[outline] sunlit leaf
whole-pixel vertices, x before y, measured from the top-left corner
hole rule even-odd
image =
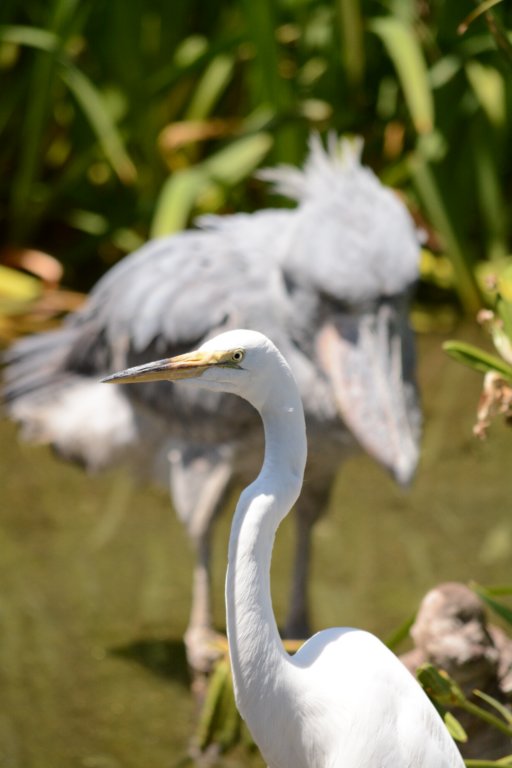
[[[185,116],[187,120],[198,120],[206,118],[212,111],[212,109],[223,92],[231,79],[234,67],[234,57],[223,54],[216,57],[211,61],[195,89],[190,103]]]
[[[37,279],[18,270],[12,269],[0,264],[0,311],[6,312],[8,308],[12,308],[21,304],[25,304],[32,301],[40,295],[41,291],[41,282]]]
[[[212,178],[226,185],[231,186],[238,183],[254,171],[263,160],[273,144],[273,140],[270,134],[262,132],[257,134],[238,139],[209,157],[204,163],[204,167]]]
[[[151,227],[150,237],[159,237],[179,231],[185,228],[189,220],[199,193],[207,182],[207,176],[203,168],[197,166],[176,172],[170,176],[163,186],[158,200]]]
[[[505,84],[503,76],[496,68],[490,66],[486,66],[475,60],[471,60],[466,65],[466,74],[476,96],[491,123],[500,128],[505,123],[506,109],[506,103]]]
[[[464,342],[456,341],[448,341],[443,344],[443,350],[450,356],[457,361],[482,373],[487,373],[492,371],[496,371],[506,378],[512,380],[512,367],[498,357],[487,352],[473,345]]]
[[[56,34],[46,29],[24,26],[7,25],[5,26],[0,26],[0,41],[34,48],[46,51],[53,51],[57,46],[58,38]]]

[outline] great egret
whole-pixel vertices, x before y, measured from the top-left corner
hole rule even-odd
[[[237,505],[230,536],[226,588],[226,604],[228,639],[237,706],[270,768],[463,768],[463,761],[441,720],[425,693],[397,658],[376,637],[367,632],[349,628],[333,628],[313,635],[292,658],[286,653],[281,642],[272,609],[270,589],[270,565],[273,542],[278,525],[296,501],[302,485],[307,450],[304,414],[300,394],[288,363],[269,339],[255,331],[235,330],[212,338],[193,352],[128,369],[104,380],[113,383],[132,383],[159,380],[194,380],[202,389],[236,394],[249,401],[262,417],[265,440],[264,461],[259,475],[243,492]]]
[[[194,394],[178,391],[168,397],[160,382],[136,388],[136,392],[107,391],[97,381],[109,371],[133,366],[145,360],[175,355],[220,332],[245,325],[272,336],[292,366],[304,404],[313,459],[307,466],[305,487],[296,508],[297,539],[292,591],[285,631],[288,637],[305,637],[310,633],[307,594],[312,526],[327,509],[330,488],[343,462],[361,447],[402,482],[410,481],[418,460],[421,415],[416,391],[414,341],[408,322],[408,298],[418,272],[419,248],[415,227],[403,203],[360,163],[358,148],[346,142],[341,153],[333,143],[326,153],[318,138],[313,138],[304,170],[282,167],[264,173],[279,189],[299,203],[294,208],[210,218],[197,229],[150,242],[110,270],[95,287],[82,309],[68,317],[59,330],[19,340],[7,353],[5,396],[10,416],[22,424],[24,437],[52,445],[59,455],[76,460],[93,470],[123,461],[167,484],[169,472],[172,502],[197,551],[190,619],[186,635],[187,656],[193,670],[207,671],[216,648],[211,645],[210,544],[214,523],[232,490],[246,484],[256,474],[261,454],[261,434],[257,414],[245,402],[228,400],[223,393]]]

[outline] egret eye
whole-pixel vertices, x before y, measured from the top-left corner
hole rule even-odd
[[[232,361],[236,363],[240,363],[243,360],[244,356],[244,351],[240,349],[236,350],[232,353]]]

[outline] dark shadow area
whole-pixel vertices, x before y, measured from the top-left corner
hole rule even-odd
[[[127,660],[135,661],[158,677],[170,679],[179,683],[188,690],[190,686],[190,681],[184,644],[181,640],[173,639],[164,640],[160,639],[141,639],[124,646],[120,646],[110,649],[109,653]]]

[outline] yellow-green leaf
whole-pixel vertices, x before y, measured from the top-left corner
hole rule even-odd
[[[505,84],[503,76],[496,67],[486,66],[475,60],[471,60],[466,65],[466,74],[474,92],[482,108],[486,114],[490,122],[497,127],[501,127],[504,123],[506,118],[506,103]]]
[[[38,298],[41,293],[41,284],[39,280],[22,272],[0,265],[0,313],[5,315],[10,314],[14,314],[22,310],[29,303]]]

